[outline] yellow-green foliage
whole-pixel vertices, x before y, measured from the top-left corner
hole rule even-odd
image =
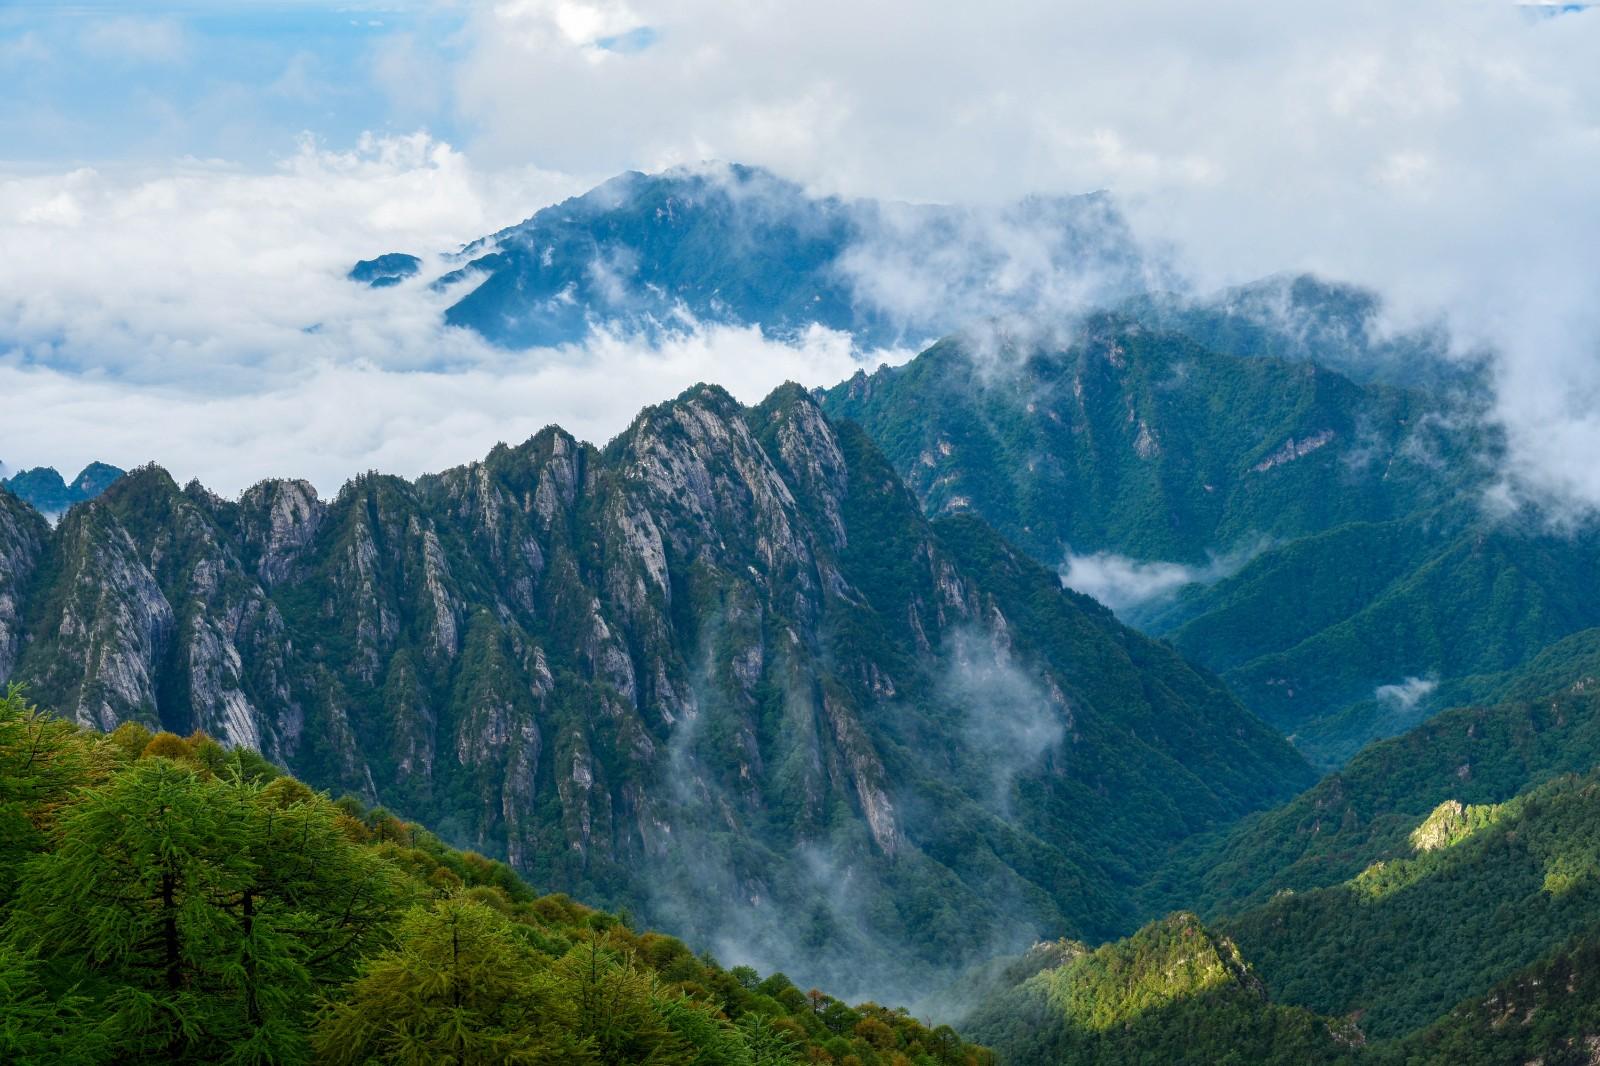
[[[0,697],[0,1062],[23,1064],[173,1063],[654,1064],[661,1066],[981,1066],[992,1059],[944,1027],[930,1030],[899,1010],[844,1004],[814,989],[804,993],[780,974],[764,978],[743,967],[728,971],[669,936],[632,930],[621,920],[558,895],[538,896],[501,863],[447,847],[420,827],[347,798],[334,803],[247,751],[227,751],[204,734],[182,737],[125,725],[106,737],[85,732],[30,707],[15,688]]]
[[[1429,815],[1410,835],[1409,839],[1415,851],[1424,852],[1452,846],[1464,840],[1474,832],[1493,823],[1503,809],[1503,804],[1464,805],[1456,800],[1447,800],[1436,807]]]

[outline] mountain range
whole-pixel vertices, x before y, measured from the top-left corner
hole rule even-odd
[[[15,501],[7,506],[7,657],[33,697],[83,725],[110,731],[128,720],[255,749],[312,782],[425,819],[447,838],[503,858],[538,885],[629,910],[730,957],[838,979],[834,988],[896,988],[909,951],[928,976],[1058,927],[1101,938],[1134,924],[1126,890],[1169,845],[1285,798],[1312,780],[1307,764],[1209,675],[1126,627],[975,521],[930,522],[870,441],[853,425],[832,423],[805,391],[791,385],[750,410],[709,386],[647,411],[602,450],[552,428],[476,463],[417,481],[363,476],[326,502],[302,482],[263,482],[232,503],[147,466],[50,528]]]
[[[1595,1061],[1594,959],[1600,956],[1600,615],[1596,532],[1507,504],[1485,355],[1457,352],[1441,326],[1393,330],[1375,293],[1289,274],[1202,296],[1184,291],[1102,194],[967,210],[823,198],[754,168],[701,167],[622,177],[445,256],[388,252],[351,269],[372,300],[412,300],[425,285],[451,294],[447,320],[508,349],[567,344],[599,329],[650,340],[704,321],[756,327],[784,339],[818,326],[852,333],[859,350],[919,346],[921,354],[820,389],[786,385],[749,407],[708,383],[648,409],[604,446],[551,427],[466,465],[413,480],[367,473],[325,500],[305,481],[267,480],[232,501],[146,465],[57,508],[0,489],[0,675],[82,731],[126,738],[115,772],[141,782],[163,758],[211,773],[251,752],[336,796],[364,829],[406,819],[508,865],[495,906],[528,917],[533,904],[510,873],[621,918],[562,913],[549,935],[567,951],[575,924],[648,923],[722,959],[940,1012],[1004,1063],[1575,1063]],[[751,972],[720,995],[730,1024],[765,995],[819,1063],[971,1062],[989,1053],[815,993],[817,1000]],[[723,986],[720,967],[676,965],[667,952],[660,979]],[[434,841],[421,868],[471,866]]]

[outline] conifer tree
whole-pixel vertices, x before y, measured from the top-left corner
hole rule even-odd
[[[13,932],[31,931],[39,945],[73,960],[81,977],[94,989],[102,1027],[115,1035],[117,1053],[128,1058],[181,1060],[198,1041],[234,1040],[243,1034],[243,1012],[225,1001],[240,981],[229,962],[237,956],[241,933],[236,917],[224,904],[253,874],[244,852],[246,825],[223,799],[222,786],[167,758],[146,759],[89,793],[60,819],[57,848],[30,863],[11,925]],[[275,977],[288,982],[299,976],[289,959],[274,959]],[[261,929],[250,951],[282,951]]]
[[[493,909],[467,898],[453,897],[414,908],[402,920],[395,947],[366,963],[345,999],[329,1004],[320,1017],[314,1038],[318,1061],[334,1066],[393,1064],[400,1066],[534,1066],[596,1063],[591,1045],[572,1035],[567,1007],[558,1000],[535,952],[519,940],[506,920]]]
[[[89,770],[88,744],[69,722],[42,713],[27,702],[20,686],[11,684],[0,697],[0,905],[10,898],[24,858],[45,847],[45,832],[63,800],[73,787],[86,781]]]

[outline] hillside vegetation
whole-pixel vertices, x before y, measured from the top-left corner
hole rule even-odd
[[[1600,1038],[1586,967],[1600,944],[1600,718],[1590,638],[1574,637],[1518,674],[1479,679],[1478,686],[1510,695],[1558,682],[1545,696],[1450,710],[1404,736],[1375,745],[1297,799],[1214,837],[1192,840],[1147,891],[1148,909],[1199,907],[1200,916],[1181,912],[1100,948],[1040,949],[989,980],[990,992],[963,1030],[1020,1066],[1110,1062],[1253,1062],[1457,1064],[1589,1063]]]
[[[746,968],[725,969],[670,937],[633,930],[626,920],[556,896],[539,896],[502,864],[446,847],[426,831],[380,810],[315,792],[245,749],[226,750],[203,733],[184,738],[128,723],[103,736],[35,710],[14,687],[0,699],[0,1061],[22,1064],[166,1063],[581,1064],[979,1066],[992,1058],[943,1027],[930,1030],[899,1011],[868,1004],[857,1007]]]

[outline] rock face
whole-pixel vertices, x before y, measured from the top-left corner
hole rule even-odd
[[[35,568],[49,533],[48,526],[40,515],[6,490],[0,487],[0,680],[9,677],[16,663],[22,639],[21,599]]]
[[[453,841],[507,858],[541,887],[626,906],[724,955],[881,990],[909,956],[949,966],[1047,930],[1103,937],[1133,920],[1119,884],[1176,840],[1287,796],[1308,781],[1306,765],[1212,680],[1070,592],[972,518],[933,524],[859,429],[832,423],[803,390],[790,385],[750,410],[709,386],[647,411],[602,451],[553,428],[470,465],[415,481],[364,475],[325,503],[304,482],[264,482],[231,503],[145,467],[50,530],[20,504],[0,511],[0,673],[31,684],[33,698],[100,729],[131,719],[253,746],[320,786],[359,794],[428,821]]]

